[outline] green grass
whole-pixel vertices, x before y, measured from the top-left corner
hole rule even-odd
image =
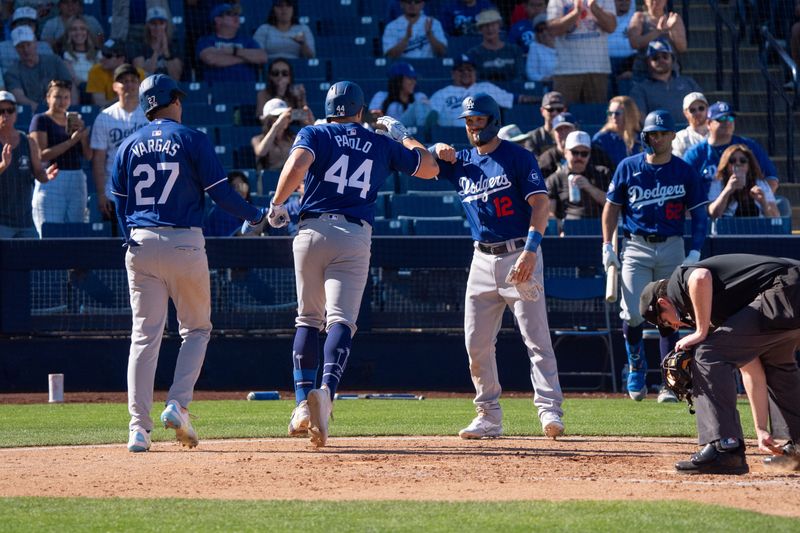
[[[0,447],[118,443],[126,442],[128,417],[126,404],[0,404]],[[382,435],[454,435],[474,417],[472,402],[467,399],[428,399],[423,401],[375,401],[361,400],[336,402],[331,432],[335,436]],[[685,404],[657,404],[654,399],[638,403],[624,398],[603,399],[577,398],[564,401],[565,422],[569,435],[647,436],[691,436],[695,434],[694,417],[688,414]],[[293,402],[287,400],[251,402],[250,401],[194,401],[190,410],[199,417],[193,422],[201,438],[284,437]],[[541,429],[531,399],[514,398],[501,400],[504,413],[504,434],[509,435],[541,435]],[[739,401],[739,408],[746,437],[753,437],[752,421],[747,401]],[[175,436],[159,427],[152,435],[155,441],[172,440]],[[153,419],[157,421],[162,405],[156,405],[152,413]]]
[[[720,507],[673,501],[659,502],[428,502],[391,501],[371,502],[308,502],[252,501],[14,498],[0,500],[0,521],[4,532],[55,531],[156,531],[160,532],[181,531],[318,531],[359,532],[382,531],[410,532],[479,531],[495,532],[536,531],[602,532],[622,530],[636,531],[705,532],[756,531],[784,532],[798,531],[800,520],[772,516]]]

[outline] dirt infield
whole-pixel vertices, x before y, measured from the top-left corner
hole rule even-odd
[[[336,438],[334,434],[325,449],[313,449],[305,439],[202,440],[195,450],[182,449],[177,443],[157,442],[147,454],[130,454],[122,443],[113,445],[0,449],[0,496],[62,496],[148,498],[169,497],[230,499],[429,500],[654,500],[677,499],[727,506],[772,514],[800,517],[797,495],[800,491],[800,473],[776,473],[764,471],[759,453],[750,454],[751,473],[744,476],[677,476],[670,466],[697,449],[692,439],[581,437],[567,437],[554,441],[540,437],[509,437],[480,441],[465,441],[455,437]]]

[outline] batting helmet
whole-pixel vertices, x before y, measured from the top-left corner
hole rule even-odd
[[[325,102],[325,109],[326,119],[341,117],[356,116],[358,112],[364,108],[365,103],[363,91],[356,83],[349,81],[342,81],[334,84],[328,89]]]
[[[479,141],[484,142],[488,142],[498,134],[500,127],[500,110],[496,101],[490,95],[481,92],[471,96],[467,96],[462,102],[462,112],[458,118],[464,118],[470,116],[487,116],[488,120],[486,125],[480,132],[478,136]]]
[[[649,143],[647,133],[658,131],[666,131],[675,132],[675,122],[669,111],[664,109],[658,109],[649,113],[646,117],[644,122],[644,126],[640,134],[641,143],[645,148],[646,153],[652,154],[653,150]]]
[[[180,90],[177,83],[170,77],[164,74],[156,74],[148,77],[142,82],[139,88],[139,98],[140,106],[144,112],[146,114],[156,109],[167,105],[171,103],[175,96],[185,96],[184,92]]]

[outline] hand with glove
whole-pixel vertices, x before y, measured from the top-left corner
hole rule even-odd
[[[401,122],[389,116],[383,116],[377,119],[377,123],[385,127],[386,131],[380,129],[376,130],[378,133],[390,136],[394,141],[401,142],[406,138],[411,137],[406,128]]]
[[[271,201],[267,219],[269,224],[274,228],[281,228],[287,225],[290,220],[289,214],[284,204],[276,204]]]
[[[682,266],[688,266],[693,265],[699,261],[700,261],[700,251],[696,250],[691,250],[687,255],[685,259],[682,264]]]
[[[618,269],[622,268],[616,253],[613,248],[612,243],[604,243],[602,247],[602,262],[606,273],[612,265]]]
[[[260,215],[259,219],[255,221],[245,221],[242,226],[241,231],[242,236],[256,236],[260,235],[263,231],[264,226],[267,220],[267,212],[266,208],[261,208],[259,211]]]

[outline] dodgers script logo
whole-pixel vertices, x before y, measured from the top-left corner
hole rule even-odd
[[[487,203],[489,195],[511,187],[512,185],[506,174],[501,175],[492,177],[483,177],[478,181],[474,182],[465,176],[459,177],[459,184],[461,188],[459,192],[463,202],[471,202],[479,199]]]
[[[666,201],[684,198],[686,194],[684,184],[662,186],[657,182],[654,187],[646,189],[640,186],[633,186],[628,189],[629,202],[632,209],[640,209],[645,206],[655,204],[662,207]]]

